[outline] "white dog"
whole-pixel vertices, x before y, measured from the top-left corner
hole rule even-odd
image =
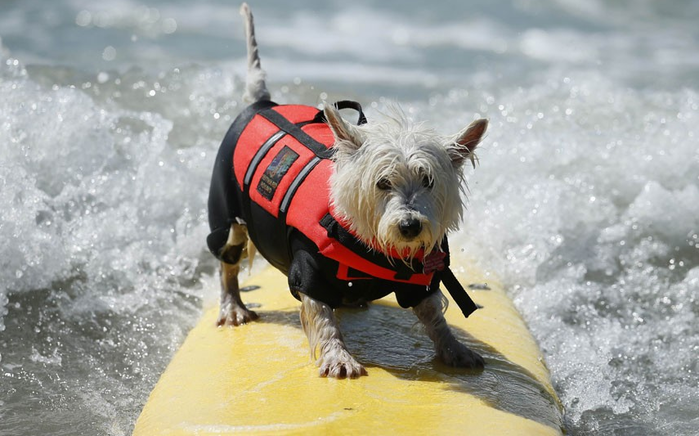
[[[456,340],[443,316],[446,300],[438,287],[443,281],[466,315],[476,308],[459,286],[448,268],[447,232],[456,229],[462,219],[462,165],[475,159],[474,151],[487,129],[487,120],[477,120],[457,135],[443,136],[419,124],[412,124],[399,114],[377,123],[367,123],[358,104],[348,101],[326,106],[323,112],[309,106],[281,105],[271,102],[258,52],[250,9],[243,3],[240,13],[245,17],[248,54],[248,72],[245,97],[251,104],[234,122],[224,140],[216,160],[209,199],[210,234],[207,240],[210,250],[221,262],[222,297],[218,325],[237,325],[255,320],[258,316],[241,301],[237,276],[241,259],[255,248],[272,264],[288,276],[290,290],[301,302],[301,320],[313,356],[317,357],[321,376],[354,378],[367,373],[347,349],[332,310],[337,306],[373,300],[394,292],[401,306],[410,307],[423,323],[440,359],[448,365],[463,367],[484,367],[483,358]],[[360,111],[360,126],[343,121],[337,109],[350,107]]]

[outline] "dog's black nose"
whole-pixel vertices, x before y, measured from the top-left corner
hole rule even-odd
[[[410,219],[405,219],[400,221],[399,226],[399,230],[402,236],[410,240],[420,234],[422,227],[420,221],[411,217]]]

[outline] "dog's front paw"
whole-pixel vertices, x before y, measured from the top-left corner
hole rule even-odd
[[[346,378],[357,378],[363,375],[367,375],[367,371],[361,364],[357,362],[347,350],[343,349],[337,349],[328,352],[321,357],[319,364],[319,373],[321,377]]]
[[[251,322],[259,318],[257,313],[246,308],[237,305],[235,306],[227,306],[221,307],[217,322],[217,326],[237,326]]]
[[[442,362],[450,366],[465,368],[476,368],[480,369],[484,368],[485,363],[483,358],[478,354],[459,342],[459,341],[455,339],[436,349],[438,356]]]

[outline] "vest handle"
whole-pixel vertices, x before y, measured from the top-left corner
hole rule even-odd
[[[332,103],[335,108],[339,110],[348,109],[353,109],[359,113],[357,125],[367,124],[367,119],[363,111],[361,106],[358,102],[350,100],[343,100]],[[313,122],[327,122],[323,111],[322,110],[314,117]]]

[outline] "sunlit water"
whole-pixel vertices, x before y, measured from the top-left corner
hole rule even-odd
[[[323,5],[275,0],[254,6],[263,59],[276,101],[315,104],[325,99],[354,98],[366,105],[370,118],[390,100],[398,101],[414,118],[428,120],[443,132],[455,132],[477,116],[489,117],[492,126],[479,154],[481,165],[468,173],[470,200],[464,226],[452,243],[501,276],[544,351],[557,390],[565,406],[569,434],[690,435],[699,434],[699,152],[699,4],[692,1],[532,0],[485,2],[328,2]],[[0,434],[129,434],[151,387],[216,289],[215,263],[205,249],[207,190],[214,154],[225,131],[240,109],[244,50],[236,3],[220,0],[202,2],[109,0],[11,1],[0,2],[0,338]]]

